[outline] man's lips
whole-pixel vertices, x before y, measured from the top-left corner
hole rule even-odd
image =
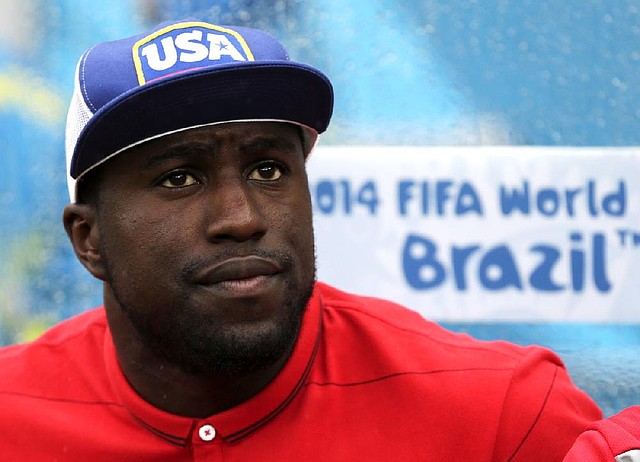
[[[245,257],[233,257],[197,272],[195,276],[195,283],[202,285],[214,285],[234,281],[248,280],[256,278],[272,276],[282,272],[283,268],[278,262],[258,256],[247,256]]]

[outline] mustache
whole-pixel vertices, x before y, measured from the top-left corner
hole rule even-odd
[[[286,252],[272,250],[258,249],[254,249],[250,251],[242,251],[229,249],[218,252],[214,255],[200,256],[196,256],[189,261],[182,269],[182,276],[188,280],[194,279],[203,269],[212,267],[232,258],[257,257],[275,262],[284,270],[288,270],[294,266],[294,259],[292,255]]]

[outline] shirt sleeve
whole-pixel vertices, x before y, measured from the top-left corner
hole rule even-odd
[[[560,358],[549,350],[536,347],[530,347],[527,354],[516,367],[505,399],[494,454],[494,461],[525,462],[534,461],[561,462],[578,436],[583,432],[590,423],[602,418],[602,412],[592,399],[573,384]]]
[[[610,448],[605,439],[600,433],[594,430],[589,430],[580,435],[565,457],[563,462],[615,462],[615,455],[611,452]]]
[[[598,462],[602,461],[611,462],[627,462],[640,461],[640,406],[632,406],[608,418],[592,424],[576,441],[564,460],[566,462]]]

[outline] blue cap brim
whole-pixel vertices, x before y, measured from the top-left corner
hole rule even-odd
[[[327,77],[314,68],[300,63],[277,61],[260,61],[248,63],[196,70],[145,84],[121,95],[97,111],[81,132],[76,145],[70,168],[71,177],[76,178],[115,153],[149,139],[192,127],[231,121],[252,120],[274,120],[287,121],[307,127],[321,133],[326,130],[332,115],[333,101],[333,89]]]

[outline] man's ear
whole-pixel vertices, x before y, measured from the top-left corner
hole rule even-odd
[[[91,274],[99,280],[106,281],[106,274],[103,260],[100,250],[100,233],[96,210],[94,206],[86,204],[77,204],[73,203],[66,206],[63,213],[63,223],[76,255],[78,259]]]

